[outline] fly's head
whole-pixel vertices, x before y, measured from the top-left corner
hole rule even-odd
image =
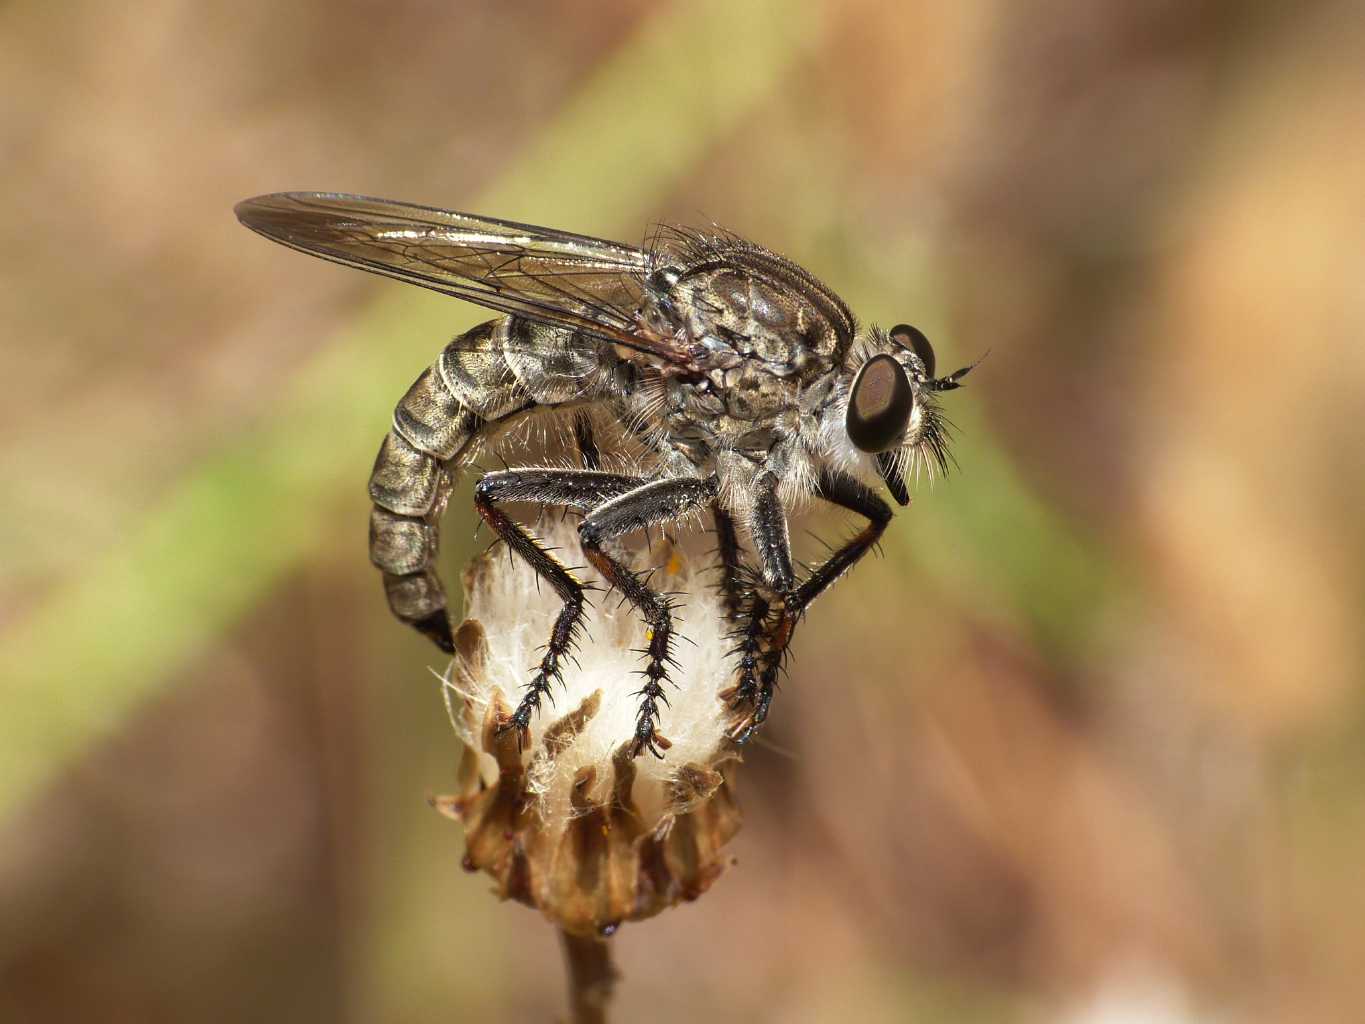
[[[957,389],[975,364],[937,378],[935,354],[927,337],[916,328],[902,323],[885,332],[875,328],[851,362],[852,376],[843,410],[842,431],[848,442],[856,451],[872,457],[879,475],[899,505],[910,503],[906,479],[922,467],[931,477],[938,472],[946,472],[951,456],[948,450],[949,424],[942,414],[937,397],[940,393]]]

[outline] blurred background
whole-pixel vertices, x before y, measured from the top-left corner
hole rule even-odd
[[[563,974],[550,928],[459,869],[462,837],[424,801],[450,787],[458,751],[433,679],[434,650],[390,618],[366,551],[366,478],[394,402],[450,336],[489,316],[473,307],[307,259],[249,235],[231,216],[234,201],[269,190],[313,188],[378,194],[639,242],[657,220],[723,224],[789,255],[829,282],[865,320],[922,326],[948,370],[991,352],[951,403],[960,469],[896,517],[884,548],[814,609],[762,745],[749,748],[738,786],[748,824],[732,847],[738,863],[702,901],[621,931],[620,1019],[823,1021],[1345,1021],[1365,1018],[1365,692],[1362,663],[1365,346],[1365,8],[1346,2],[751,3],[323,3],[12,1],[0,7],[0,466],[0,1020],[315,1021],[550,1020],[563,1004]],[[448,576],[474,549],[466,482],[446,520]],[[833,515],[806,524],[826,537],[852,525]]]

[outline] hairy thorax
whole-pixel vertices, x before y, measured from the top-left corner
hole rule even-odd
[[[758,463],[781,441],[800,433],[804,393],[829,377],[848,346],[847,330],[817,297],[802,293],[780,278],[780,268],[765,267],[762,255],[745,253],[721,263],[704,263],[681,274],[664,300],[670,318],[702,372],[697,376],[668,378],[664,384],[662,424],[666,441],[696,466],[708,465],[721,453],[737,453]]]

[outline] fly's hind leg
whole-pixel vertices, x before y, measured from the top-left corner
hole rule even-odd
[[[578,527],[585,555],[600,574],[640,611],[650,628],[644,653],[648,661],[642,672],[646,681],[638,693],[641,698],[635,733],[633,755],[638,756],[646,750],[662,758],[656,731],[660,702],[667,703],[663,684],[667,678],[667,666],[672,663],[673,607],[669,599],[648,587],[644,573],[638,573],[609,553],[604,546],[613,539],[650,526],[676,520],[715,499],[718,481],[712,479],[678,478],[647,483],[594,508]]]
[[[543,654],[524,695],[512,717],[511,724],[525,737],[533,714],[539,710],[542,697],[549,696],[552,680],[562,680],[562,662],[573,647],[581,627],[587,586],[499,506],[507,502],[525,502],[585,511],[638,488],[641,482],[638,478],[585,470],[523,469],[488,473],[475,487],[474,504],[479,514],[497,536],[551,586],[564,604],[555,620]]]

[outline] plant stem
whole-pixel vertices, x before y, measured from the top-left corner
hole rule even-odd
[[[609,941],[592,936],[582,936],[559,930],[568,974],[570,1009],[570,1024],[606,1024],[608,1007],[618,974],[612,962]]]

